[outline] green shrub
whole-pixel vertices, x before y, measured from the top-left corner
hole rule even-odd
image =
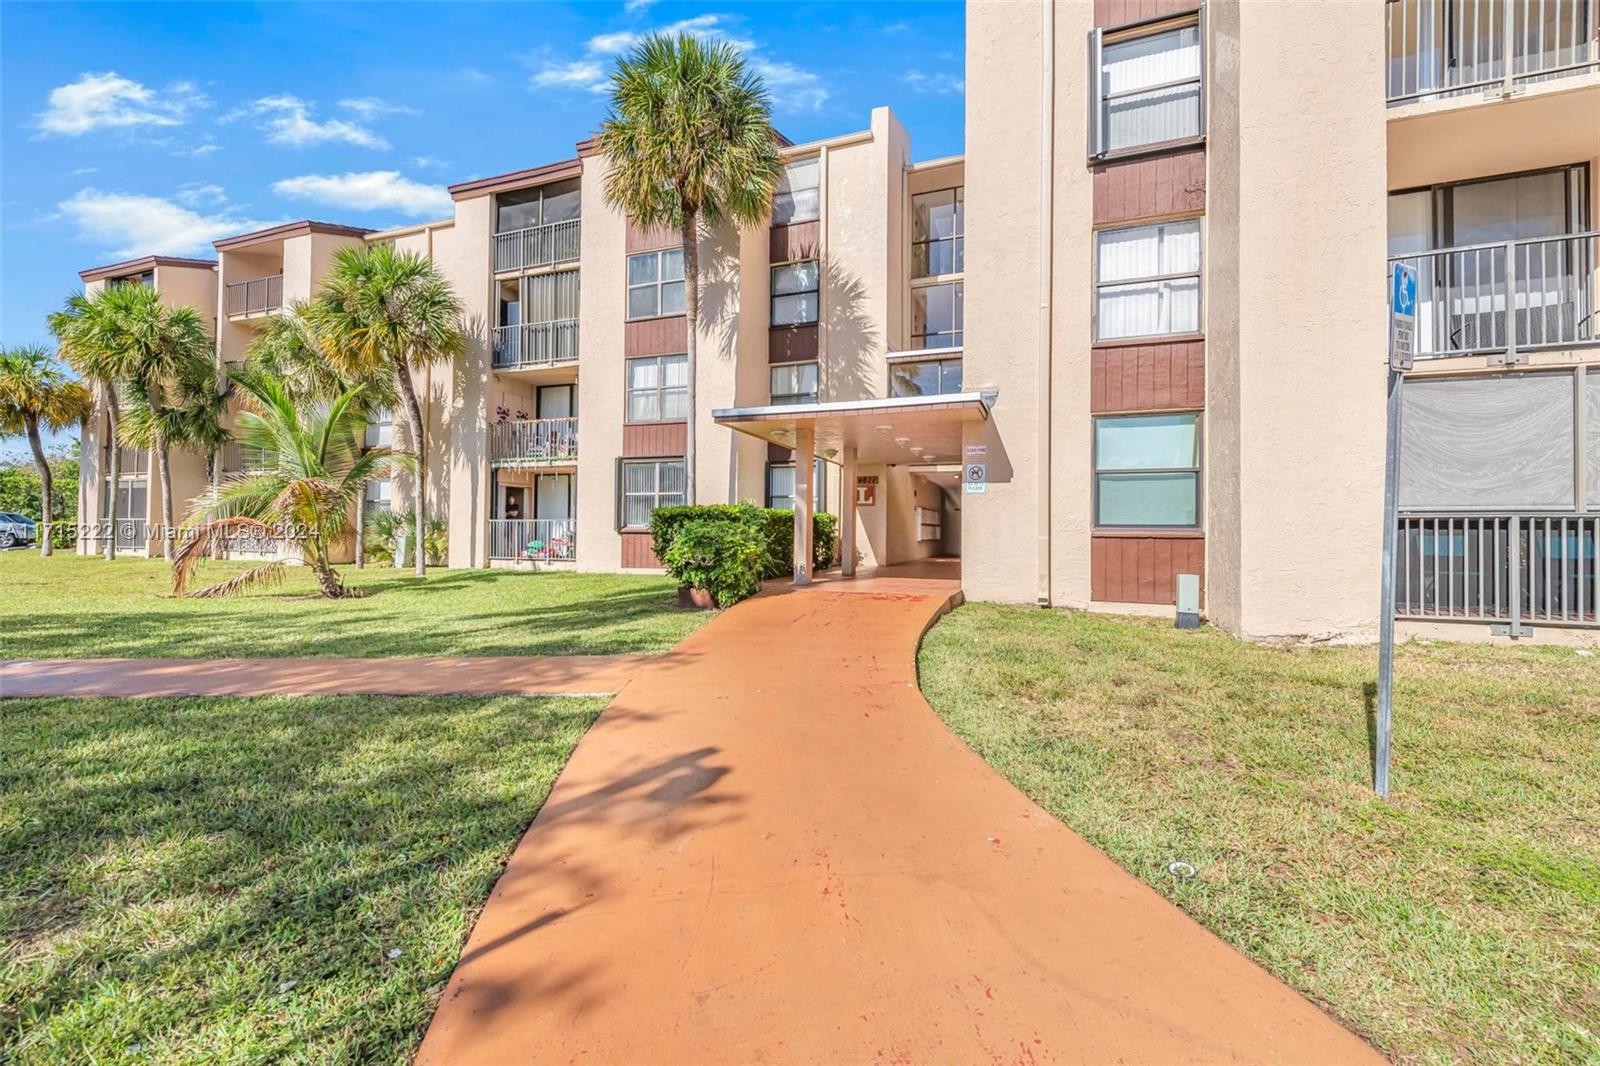
[[[710,592],[717,606],[726,607],[754,594],[759,588],[766,545],[757,529],[746,519],[725,517],[703,517],[677,523],[662,561],[682,587],[703,589]]]
[[[759,508],[750,503],[661,507],[654,510],[651,527],[652,548],[657,558],[664,560],[678,529],[688,521],[705,520],[736,521],[758,532],[764,546],[761,574],[762,579],[780,578],[792,573],[793,541],[793,514],[789,509]],[[837,516],[820,512],[813,517],[813,567],[817,572],[837,563]]]
[[[393,563],[398,538],[403,535],[409,543],[414,534],[416,512],[412,509],[397,511],[387,508],[378,508],[367,512],[365,531],[365,551],[368,561],[380,563]],[[426,560],[429,565],[443,565],[447,556],[448,544],[448,519],[436,516],[428,519],[425,529],[424,545],[426,552]]]

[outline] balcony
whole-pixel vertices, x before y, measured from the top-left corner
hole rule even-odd
[[[575,219],[502,232],[494,234],[494,272],[499,273],[518,271],[553,265],[578,260],[580,250],[580,220]]]
[[[578,320],[574,318],[545,322],[538,322],[496,327],[494,331],[493,367],[498,370],[509,370],[535,368],[573,361],[578,358]]]
[[[268,313],[281,309],[283,302],[283,275],[273,276],[226,285],[226,306],[228,317],[248,316]]]
[[[578,419],[574,417],[499,422],[489,426],[489,448],[491,464],[498,467],[540,466],[576,460],[578,444]]]
[[[534,562],[570,562],[576,559],[575,519],[492,519],[489,523],[489,557],[493,559],[514,560]]]
[[[1484,91],[1509,93],[1535,82],[1600,69],[1600,45],[1596,36],[1596,0],[1391,0],[1386,5],[1388,64],[1386,98],[1392,107],[1427,99]]]
[[[229,441],[223,449],[221,470],[224,475],[256,474],[272,469],[274,464],[271,454],[264,449]]]
[[[1600,233],[1585,233],[1449,248],[1392,257],[1389,262],[1406,262],[1418,271],[1417,357],[1428,358],[1504,353],[1504,358],[1492,362],[1520,363],[1527,352],[1596,346],[1597,255],[1600,251]]]

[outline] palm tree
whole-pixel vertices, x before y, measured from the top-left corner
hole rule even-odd
[[[214,482],[219,453],[233,438],[223,424],[232,393],[231,380],[219,385],[216,367],[209,355],[190,353],[183,356],[171,376],[165,396],[168,402],[160,407],[154,406],[144,383],[136,380],[127,386],[127,408],[122,415],[122,433],[128,444],[147,450],[164,437],[168,447],[179,447],[204,455],[207,483]]]
[[[109,425],[108,473],[113,511],[105,524],[114,526],[116,490],[120,482],[120,445],[121,408],[119,395],[127,376],[125,353],[119,340],[124,301],[108,295],[119,290],[109,287],[90,297],[77,293],[68,298],[62,310],[51,314],[47,323],[59,342],[61,355],[97,392],[106,409]],[[114,560],[116,552],[116,536],[105,536],[104,555],[107,560]]]
[[[416,576],[425,574],[426,492],[426,437],[422,410],[412,378],[413,372],[454,358],[465,350],[461,303],[432,261],[412,253],[397,252],[390,243],[340,249],[319,293],[304,312],[312,333],[331,364],[345,380],[365,382],[376,378],[391,383],[400,403],[417,457],[414,536]]]
[[[40,425],[57,432],[84,423],[92,409],[92,395],[82,383],[67,377],[56,365],[50,353],[43,346],[27,345],[0,352],[0,430],[9,435],[26,434],[41,478],[41,528],[38,540],[42,557],[52,554],[52,473],[42,445]]]
[[[782,170],[768,99],[761,81],[729,43],[709,43],[689,34],[651,36],[619,62],[611,77],[611,110],[598,135],[598,148],[610,164],[603,187],[606,201],[643,227],[672,227],[681,232],[684,256],[687,351],[686,502],[695,503],[696,371],[699,280],[698,234],[701,223],[716,224],[727,219],[742,227],[764,224],[770,216],[772,195]]]
[[[268,469],[235,475],[212,487],[196,503],[188,518],[186,535],[173,561],[175,594],[183,596],[198,564],[229,538],[250,533],[272,537],[291,529],[324,597],[337,598],[348,594],[330,561],[331,544],[348,529],[347,515],[372,478],[388,476],[391,470],[414,468],[414,456],[382,448],[362,449],[358,441],[365,419],[360,407],[361,387],[347,390],[330,400],[299,407],[283,379],[240,373],[234,379],[249,408],[239,414],[236,425],[237,439],[271,457]],[[280,578],[284,562],[276,559],[194,594],[203,597],[219,596]]]

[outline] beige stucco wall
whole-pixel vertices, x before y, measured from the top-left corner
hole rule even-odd
[[[581,184],[582,196],[579,406],[579,457],[576,483],[577,523],[577,569],[589,571],[611,571],[619,568],[620,542],[615,526],[616,456],[620,455],[624,413],[624,325],[626,310],[626,227],[624,217],[604,206],[603,183],[607,168],[603,156],[585,158]]]

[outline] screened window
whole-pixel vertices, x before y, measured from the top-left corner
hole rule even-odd
[[[388,447],[393,444],[393,425],[392,412],[382,409],[372,413],[365,427],[363,441],[365,448]]]
[[[773,405],[812,403],[817,402],[818,386],[818,362],[807,362],[772,366],[769,371],[770,401]]]
[[[913,265],[915,278],[964,272],[964,189],[959,187],[916,195],[913,200]]]
[[[1198,332],[1200,324],[1201,222],[1196,219],[1102,231],[1097,234],[1097,296],[1096,337],[1101,340],[1154,335]]]
[[[766,507],[771,508],[794,510],[795,463],[769,463],[767,469]],[[813,513],[819,513],[825,510],[826,492],[826,463],[820,458],[815,461],[813,476]]]
[[[577,219],[580,215],[580,180],[576,178],[535,188],[500,194],[496,199],[496,233],[504,233],[536,226]]]
[[[632,358],[627,361],[627,422],[643,422],[681,420],[687,418],[687,355],[670,355]]]
[[[154,285],[154,271],[147,271],[139,274],[110,279],[106,286],[113,289],[118,288],[143,286],[150,287]]]
[[[1199,519],[1200,450],[1197,414],[1166,414],[1096,418],[1094,429],[1095,487],[1095,522],[1100,527],[1198,527]]]
[[[628,256],[628,318],[633,319],[683,314],[685,309],[683,253],[680,247]]]
[[[621,507],[622,529],[648,529],[654,510],[658,507],[683,505],[685,501],[686,475],[685,462],[681,459],[668,460],[626,461],[621,462],[621,481],[622,494]]]
[[[820,214],[820,199],[819,192],[820,164],[817,156],[788,163],[775,189],[772,224],[778,226],[818,219]]]
[[[890,368],[890,396],[895,397],[942,395],[960,393],[962,388],[962,359],[930,360],[892,364]]]
[[[771,325],[782,326],[816,323],[818,317],[818,262],[813,260],[772,267],[771,274]]]
[[[964,285],[960,282],[914,287],[912,291],[912,345],[913,349],[961,347],[963,343]]]
[[[1091,70],[1095,120],[1092,136],[1094,156],[1201,136],[1203,132],[1201,35],[1198,24],[1106,42],[1099,30],[1092,37],[1099,56],[1098,70]]]
[[[390,509],[392,497],[390,479],[385,478],[369,480],[364,488],[366,517],[369,521],[376,511]]]

